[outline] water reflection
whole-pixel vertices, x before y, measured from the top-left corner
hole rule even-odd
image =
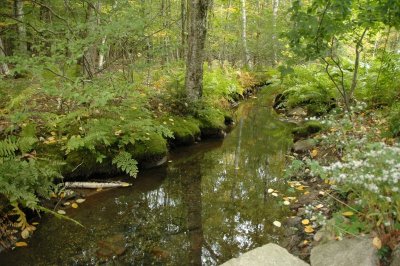
[[[71,216],[84,224],[86,228],[80,228],[72,224],[49,217],[42,221],[40,228],[30,241],[28,248],[0,254],[0,265],[94,265],[102,262],[99,256],[99,243],[111,236],[123,236],[122,242],[126,247],[125,253],[112,259],[107,265],[212,265],[219,264],[246,251],[269,242],[279,242],[282,236],[280,230],[272,225],[273,220],[282,220],[287,210],[279,200],[271,196],[267,191],[271,187],[280,191],[285,190],[285,185],[280,178],[285,164],[285,155],[290,143],[289,133],[286,125],[277,120],[269,105],[269,96],[260,94],[258,99],[249,101],[241,105],[238,115],[243,119],[222,143],[215,141],[177,150],[171,157],[172,161],[167,167],[144,172],[132,188],[113,190],[88,199],[79,209],[67,211]]]

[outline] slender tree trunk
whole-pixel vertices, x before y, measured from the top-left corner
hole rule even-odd
[[[23,7],[24,5],[23,0],[14,0],[14,15],[17,20],[20,21],[17,25],[18,37],[18,43],[17,47],[20,54],[27,54],[28,49],[27,46],[27,38],[26,27],[24,23],[24,12]]]
[[[7,63],[4,62],[0,64],[0,74],[7,75],[11,74],[10,73]],[[0,58],[5,58],[6,56],[4,47],[1,37],[0,38]]]
[[[278,48],[277,41],[277,22],[279,6],[279,0],[273,0],[273,32],[272,37],[273,55],[273,65],[275,65],[278,63],[277,48]]]
[[[194,0],[190,1],[188,13],[189,17],[189,26],[188,49],[186,68],[185,86],[188,101],[193,102],[197,101],[202,97],[203,85],[203,71],[204,51],[207,29],[207,13],[209,1],[207,0]]]
[[[247,42],[247,23],[246,4],[246,0],[241,0],[241,6],[242,26],[242,35],[243,55],[243,63],[245,67],[249,67],[250,58],[249,53]]]
[[[181,0],[181,44],[180,55],[180,59],[184,59],[186,55],[186,50],[185,48],[187,40],[187,0]]]

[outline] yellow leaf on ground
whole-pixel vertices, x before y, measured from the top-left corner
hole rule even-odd
[[[270,188],[266,191],[269,193],[271,193],[275,190],[271,188]]]
[[[36,222],[33,222],[32,225],[38,225],[40,223]]]
[[[309,219],[304,219],[301,221],[303,225],[308,225],[310,223]]]
[[[286,200],[282,203],[285,205],[290,205],[290,202]]]
[[[71,207],[76,209],[77,207],[78,209],[78,204],[77,203],[73,203],[72,202]]]
[[[381,238],[375,237],[374,238],[372,241],[373,246],[377,249],[381,249],[382,245],[382,243],[380,239]]]
[[[311,152],[311,157],[314,158],[318,155],[318,150],[317,149],[313,149]]]
[[[306,226],[305,226],[304,230],[306,233],[310,233],[314,232],[314,230],[312,226],[310,225]]]
[[[26,228],[21,232],[21,236],[23,239],[27,239],[29,237],[30,233],[29,229],[27,228]]]
[[[104,190],[101,188],[97,188],[96,191],[98,192]]]
[[[273,225],[277,227],[281,227],[281,222],[277,221],[275,221],[274,220]]]
[[[305,190],[304,195],[306,195],[310,194],[310,191],[306,191]]]
[[[63,210],[58,210],[57,213],[59,214],[64,215],[67,213]]]
[[[318,209],[319,209],[325,206],[323,204],[319,204],[314,207]]]
[[[274,192],[270,194],[273,195],[271,196],[278,197],[278,194]]]
[[[87,200],[85,199],[79,198],[81,199],[77,199],[76,202],[78,203],[82,203]]]
[[[301,186],[297,186],[296,189],[300,191],[304,190],[304,186],[300,185]]]
[[[25,247],[29,245],[25,242],[16,242],[15,245],[17,247]]]
[[[354,215],[355,214],[351,211],[345,211],[347,212],[343,212],[342,215],[346,217],[349,217]]]

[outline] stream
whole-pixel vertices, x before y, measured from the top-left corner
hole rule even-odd
[[[282,204],[282,199],[268,194],[268,188],[284,191],[288,188],[282,177],[285,164],[285,157],[292,142],[289,125],[280,121],[272,108],[272,96],[266,87],[253,99],[246,100],[238,106],[236,127],[222,140],[210,140],[188,147],[182,147],[171,151],[167,165],[158,168],[142,171],[131,187],[108,190],[90,197],[76,209],[67,209],[67,214],[72,218],[82,223],[84,227],[47,215],[41,219],[38,229],[28,241],[28,247],[17,248],[0,254],[0,265],[6,266],[41,265],[154,265],[218,265],[245,252],[270,242],[279,244],[284,238],[284,229],[273,225],[273,221],[283,221],[289,213],[289,208]]]

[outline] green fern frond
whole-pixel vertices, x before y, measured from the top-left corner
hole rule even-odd
[[[11,157],[15,156],[15,151],[19,150],[18,149],[18,144],[15,138],[14,138],[9,137],[4,140],[1,140],[0,143],[0,157]]]
[[[125,151],[121,151],[117,156],[113,158],[112,163],[118,167],[120,169],[126,173],[135,178],[138,172],[137,161],[132,158],[131,154]]]

